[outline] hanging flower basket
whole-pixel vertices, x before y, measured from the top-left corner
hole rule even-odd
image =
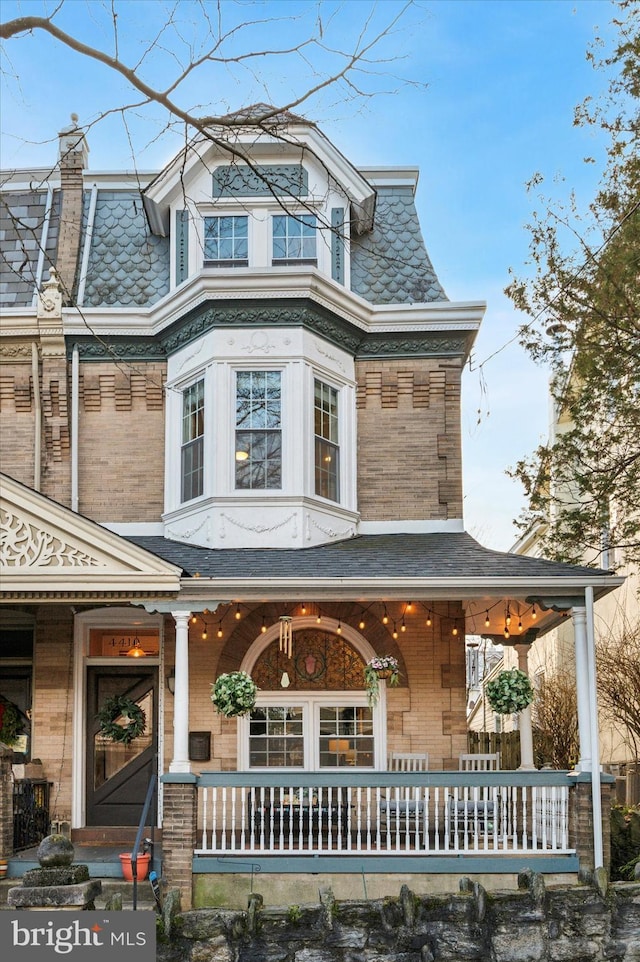
[[[258,687],[248,673],[240,671],[220,675],[212,686],[211,699],[216,711],[228,717],[242,716],[248,714],[255,705]]]
[[[123,695],[116,695],[107,699],[95,718],[100,724],[99,734],[111,741],[128,745],[136,738],[144,734],[146,727],[146,716],[144,711],[134,700]]]
[[[512,714],[519,713],[530,705],[534,698],[534,691],[528,676],[519,669],[509,669],[501,672],[494,680],[487,683],[486,688],[486,695],[492,709],[499,714]]]
[[[399,683],[399,669],[397,659],[392,656],[385,655],[372,658],[364,667],[364,675],[365,685],[370,706],[372,706],[377,702],[379,695],[379,684],[380,680],[386,680],[390,686],[397,686]]]
[[[21,724],[19,711],[13,703],[0,697],[0,742],[7,746],[11,746],[15,744],[21,732]]]

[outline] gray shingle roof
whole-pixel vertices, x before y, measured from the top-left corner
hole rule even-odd
[[[422,578],[574,578],[583,576],[591,579],[606,572],[582,566],[572,565],[491,550],[482,546],[466,532],[454,533],[365,535],[331,544],[300,549],[208,549],[158,537],[131,537],[127,539],[183,569],[185,575],[192,576],[197,572],[201,578],[254,578],[258,579],[283,578],[347,579]]]
[[[169,239],[152,235],[149,229],[140,193],[136,191],[103,191],[98,193],[83,305],[92,307],[109,306],[143,306],[152,304],[169,291]],[[85,230],[88,208],[89,194],[85,192]]]
[[[408,187],[379,187],[377,191],[374,231],[351,239],[351,287],[354,292],[374,304],[400,303],[419,303],[448,300],[439,282],[426,250],[415,208],[412,189]]]
[[[5,308],[30,306],[35,288],[37,264],[43,235],[47,194],[46,190],[29,190],[31,191],[3,193],[0,208],[0,245],[1,249],[0,272],[0,304]],[[53,199],[52,212],[48,229],[43,276],[47,278],[49,264],[55,263],[59,226],[60,192],[56,191]]]

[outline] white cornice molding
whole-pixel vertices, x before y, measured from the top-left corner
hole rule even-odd
[[[357,532],[362,535],[395,534],[422,534],[445,533],[457,533],[465,531],[463,519],[433,520],[406,520],[384,521],[360,521]]]
[[[86,316],[92,330],[103,335],[156,335],[207,301],[238,300],[310,299],[367,333],[435,332],[466,331],[474,333],[478,330],[486,309],[485,301],[450,302],[442,301],[413,304],[375,305],[352,293],[319,272],[295,268],[283,270],[239,268],[230,273],[216,273],[204,270],[164,297],[150,308],[134,310],[130,308],[83,308],[81,313],[75,308],[63,309],[65,334],[87,334]],[[18,320],[17,311],[13,316],[14,322]]]

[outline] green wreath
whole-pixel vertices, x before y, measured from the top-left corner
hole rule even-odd
[[[21,732],[21,726],[20,713],[13,703],[3,698],[0,698],[0,743],[10,746],[16,743]]]
[[[99,734],[111,741],[127,745],[136,738],[144,734],[146,727],[146,714],[136,702],[124,695],[115,695],[105,701],[101,709],[95,717],[100,725]],[[116,722],[119,717],[128,717],[128,723],[123,725]]]

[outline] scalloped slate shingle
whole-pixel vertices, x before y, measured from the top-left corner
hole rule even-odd
[[[407,187],[382,187],[377,189],[377,200],[373,232],[351,239],[351,290],[374,304],[403,303],[420,303],[447,300],[447,296],[439,282],[424,245],[411,188]]]
[[[149,230],[140,194],[136,191],[100,191],[97,200],[86,284],[83,304],[90,307],[113,306],[146,306],[155,302],[169,291],[169,239],[152,235]],[[85,231],[90,196],[85,193]]]
[[[43,230],[47,195],[45,190],[4,193],[0,207],[0,243],[2,254],[0,261],[0,303],[4,308],[31,306],[35,286],[37,265]],[[46,244],[43,279],[48,278],[48,264],[55,263],[59,228],[60,191],[55,191]]]

